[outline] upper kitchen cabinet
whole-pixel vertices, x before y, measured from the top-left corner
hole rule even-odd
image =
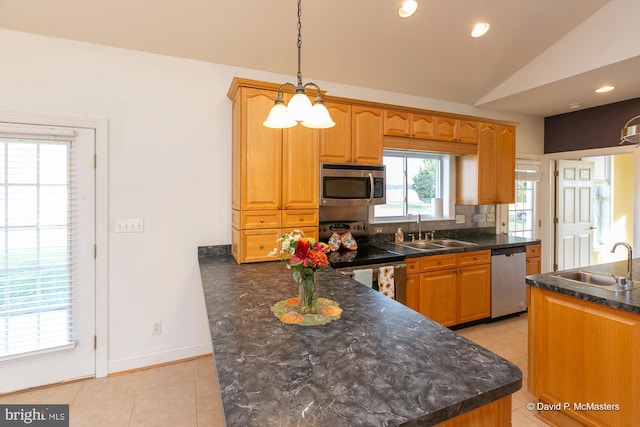
[[[480,123],[479,128],[477,155],[465,155],[457,158],[456,204],[503,204],[514,203],[515,199],[515,127],[499,125],[488,123]]]
[[[282,167],[282,130],[267,128],[262,124],[273,105],[276,96],[275,92],[243,87],[238,90],[233,100],[232,119],[232,208],[242,210],[254,210],[279,209],[281,197],[281,176],[279,172]]]
[[[336,124],[333,128],[323,129],[320,132],[320,161],[324,162],[341,163],[348,163],[351,159],[351,105],[347,104],[329,102],[325,102],[325,106]]]
[[[478,122],[467,120],[456,119],[436,116],[435,118],[433,139],[443,141],[469,143],[474,144],[478,142]]]
[[[320,153],[320,161],[326,162],[374,164],[382,164],[383,115],[381,109],[336,103],[326,102],[325,104],[336,124],[333,128],[321,130]]]
[[[420,114],[389,110],[384,110],[384,136],[408,137],[420,139],[434,139],[434,124],[435,118],[431,115]]]

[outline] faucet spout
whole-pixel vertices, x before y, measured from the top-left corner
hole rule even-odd
[[[418,213],[418,240],[421,240],[421,215],[422,214]]]
[[[617,247],[621,245],[626,248],[628,253],[627,266],[627,271],[626,280],[622,287],[629,287],[633,285],[632,276],[632,250],[631,246],[627,243],[623,242],[616,242],[611,250],[611,253],[614,253]]]

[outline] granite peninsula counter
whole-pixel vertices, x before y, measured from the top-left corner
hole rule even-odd
[[[510,425],[510,395],[522,387],[522,372],[511,363],[381,294],[330,269],[319,271],[317,281],[320,296],[337,301],[344,310],[341,319],[323,326],[307,327],[283,324],[272,314],[270,307],[276,302],[292,296],[298,291],[289,271],[281,262],[237,265],[230,255],[213,247],[199,248],[199,263],[220,389],[227,426],[352,426],[433,425],[467,412],[508,404],[508,413],[492,414],[494,419],[504,416],[496,425]]]

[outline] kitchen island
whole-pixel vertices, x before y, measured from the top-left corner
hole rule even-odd
[[[227,426],[304,425],[324,426],[385,425],[431,425],[458,420],[463,424],[442,424],[447,425],[469,425],[470,420],[489,419],[494,426],[510,426],[511,394],[521,388],[523,374],[516,366],[395,301],[330,269],[320,271],[317,277],[319,296],[336,301],[344,311],[340,319],[323,326],[307,327],[284,324],[272,314],[270,308],[276,302],[294,296],[297,290],[290,271],[280,262],[238,265],[226,252],[209,247],[199,249],[199,264],[225,418]]]
[[[566,416],[587,426],[626,426],[637,425],[640,418],[640,324],[640,288],[617,292],[557,277],[576,270],[528,276],[526,280],[531,289],[531,299],[529,309],[529,391],[540,399],[540,415],[555,424],[563,425]],[[626,276],[627,261],[583,267],[579,270],[605,275]],[[640,271],[640,258],[632,261],[635,271]]]

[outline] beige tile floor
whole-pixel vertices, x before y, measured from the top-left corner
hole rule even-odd
[[[198,426],[215,427],[223,425],[221,405],[214,364],[211,356],[194,360],[106,378],[92,379],[10,395],[0,396],[0,404],[20,403],[39,404],[70,403],[70,426],[75,427],[153,426],[158,427],[185,427]],[[470,340],[490,350],[517,365],[523,371],[523,388],[513,395],[512,425],[516,427],[547,426],[544,422],[534,417],[534,413],[526,408],[527,403],[536,401],[535,397],[526,391],[527,369],[527,315],[522,315],[518,317],[456,331]]]

